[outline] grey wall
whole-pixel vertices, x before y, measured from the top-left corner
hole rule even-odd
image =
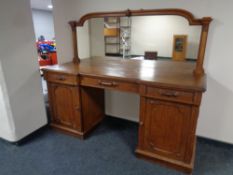
[[[35,34],[37,40],[39,36],[43,35],[47,40],[51,40],[55,37],[54,30],[53,16],[51,11],[47,11],[43,10],[32,9],[33,22],[34,26]]]

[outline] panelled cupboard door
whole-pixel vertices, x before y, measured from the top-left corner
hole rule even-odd
[[[146,99],[146,112],[144,118],[144,141],[143,145],[144,149],[155,154],[167,157],[173,159],[183,161],[185,157],[186,144],[188,139],[189,122],[189,116],[191,116],[192,111],[192,107],[188,105],[163,101],[151,99]]]
[[[80,115],[80,111],[79,94],[78,87],[65,85],[57,84],[50,84],[49,86],[51,95],[50,97],[52,101],[51,105],[52,109],[52,122],[66,127],[71,128],[78,130],[80,130],[81,124]]]

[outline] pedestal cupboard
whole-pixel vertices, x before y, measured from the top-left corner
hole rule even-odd
[[[198,117],[198,113],[202,94],[205,90],[205,76],[194,77],[192,71],[195,64],[187,62],[179,63],[181,62],[161,61],[150,61],[126,60],[123,62],[115,58],[91,58],[82,60],[80,64],[69,63],[43,69],[45,78],[48,83],[50,109],[51,111],[51,126],[56,129],[76,136],[83,139],[105,116],[104,101],[104,89],[116,91],[121,91],[135,93],[140,96],[140,110],[140,115],[138,145],[136,149],[136,154],[141,157],[172,167],[187,173],[191,173],[193,168],[195,153],[196,138],[195,134]],[[151,72],[154,72],[149,80],[147,76],[144,80],[141,69],[146,69]],[[174,69],[163,69],[163,67],[172,67],[177,67]],[[151,67],[147,67],[145,62],[150,63]],[[134,71],[128,71],[134,66]],[[153,71],[155,65],[157,69]],[[175,71],[183,69],[185,71]],[[120,70],[122,74],[117,74]]]

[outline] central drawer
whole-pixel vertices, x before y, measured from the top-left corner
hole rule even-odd
[[[122,91],[126,91],[138,93],[139,91],[139,85],[136,83],[126,82],[118,80],[111,79],[105,78],[98,78],[88,77],[82,76],[81,79],[81,85],[84,86],[94,87],[101,88],[117,90]]]

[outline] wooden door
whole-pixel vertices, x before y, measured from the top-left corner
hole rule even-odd
[[[173,60],[178,61],[185,61],[186,57],[187,47],[187,35],[176,35],[174,36],[173,47]]]
[[[143,145],[144,149],[152,153],[170,158],[177,160],[184,160],[185,158],[186,145],[188,138],[189,122],[189,116],[191,116],[191,112],[192,110],[191,106],[187,105],[170,102],[161,101],[157,100],[147,99],[146,102],[146,110],[144,118],[144,141]]]
[[[67,127],[67,128],[79,130],[81,129],[80,108],[79,94],[78,87],[65,85],[57,84],[49,84],[49,89],[50,99],[53,103],[50,103],[51,107],[52,117],[52,123],[53,123]]]

